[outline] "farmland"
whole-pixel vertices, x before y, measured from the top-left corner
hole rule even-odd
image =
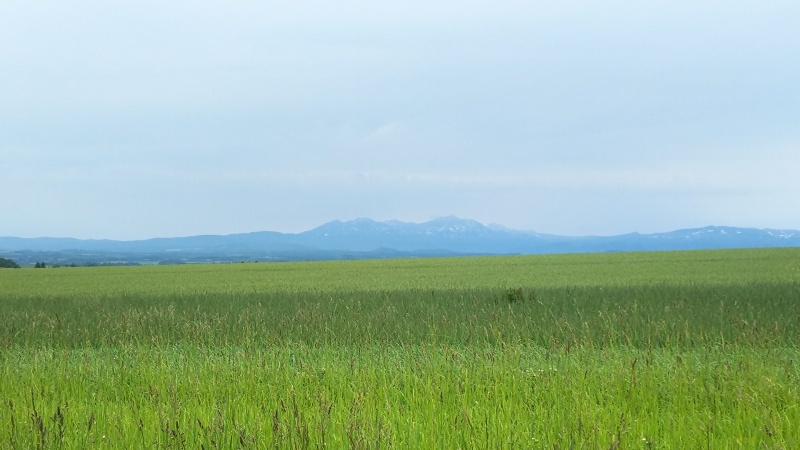
[[[800,249],[762,249],[717,251],[246,264],[2,270],[0,276],[0,448],[770,448],[796,448],[800,439]]]

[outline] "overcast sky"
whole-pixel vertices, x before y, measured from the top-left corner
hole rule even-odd
[[[331,220],[363,217],[421,222],[448,214],[525,230],[572,235],[663,231],[709,225],[800,229],[800,2],[794,1],[403,1],[140,1],[136,2],[3,0],[0,11],[0,236],[132,239],[272,230],[297,233]]]

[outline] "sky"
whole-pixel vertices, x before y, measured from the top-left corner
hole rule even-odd
[[[0,13],[0,236],[47,236],[123,240],[260,231],[302,232],[332,220],[363,218],[420,222],[451,215],[516,229],[568,235],[613,235],[637,231],[645,233],[713,225],[800,230],[800,1],[479,1],[475,0],[337,1],[107,1],[3,0]]]

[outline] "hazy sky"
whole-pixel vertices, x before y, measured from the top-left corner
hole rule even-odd
[[[401,1],[140,1],[136,2],[4,0],[0,5],[0,235],[128,239],[273,230],[297,233],[331,220],[364,217],[420,222],[448,214],[545,233],[604,235],[718,225],[800,229],[800,1]]]

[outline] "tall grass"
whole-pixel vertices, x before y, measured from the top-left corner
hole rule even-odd
[[[311,345],[330,345],[447,343],[451,345],[518,344],[545,346],[571,345],[692,348],[707,345],[766,347],[800,343],[800,317],[797,313],[800,283],[761,283],[736,285],[700,286],[567,287],[563,288],[363,292],[263,293],[230,295],[222,294],[153,296],[140,294],[106,298],[69,296],[38,300],[24,298],[4,300],[4,319],[0,327],[0,346],[45,346],[59,348],[94,347],[125,344],[146,345],[247,345],[251,343],[300,342]]]
[[[0,280],[0,448],[758,448],[796,448],[800,442],[800,348],[800,250],[775,250],[489,258],[142,268],[93,268],[2,271]]]
[[[127,346],[74,350],[34,349],[4,351],[0,363],[3,384],[0,388],[0,446],[23,448],[230,448],[234,447],[331,448],[507,448],[576,447],[583,448],[665,448],[793,447],[800,437],[797,382],[797,351],[776,349],[766,352],[743,348],[693,350],[689,351],[579,348],[553,350],[522,345],[458,347],[444,345],[332,347],[296,344],[279,346],[202,348],[189,345],[162,347]]]

